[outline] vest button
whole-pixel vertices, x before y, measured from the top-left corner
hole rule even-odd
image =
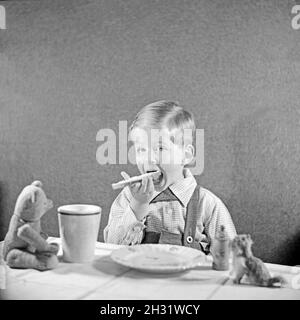
[[[189,235],[186,239],[187,243],[189,243],[189,244],[193,242],[193,238],[190,236]]]

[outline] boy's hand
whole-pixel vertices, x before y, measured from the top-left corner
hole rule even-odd
[[[130,225],[126,233],[123,238],[120,242],[119,244],[126,245],[132,245],[139,244],[142,242],[144,234],[143,231],[145,229],[145,225],[141,222],[137,221]]]
[[[142,182],[136,182],[132,183],[128,186],[132,195],[133,199],[130,202],[130,206],[136,217],[139,221],[141,221],[147,216],[149,207],[149,203],[153,196],[154,190],[155,192],[153,181],[151,177],[145,177],[147,178],[143,178]],[[131,177],[125,172],[121,172],[122,177],[125,179],[129,179]]]
[[[155,191],[153,182],[152,177],[144,177],[141,182],[136,182],[129,184],[129,188],[133,197],[140,205],[149,204],[149,203],[153,196],[154,191]],[[121,172],[122,177],[126,180],[130,178],[130,177],[125,171]]]

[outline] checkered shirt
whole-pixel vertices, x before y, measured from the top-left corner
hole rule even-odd
[[[173,233],[183,234],[184,232],[187,205],[197,185],[196,181],[189,169],[184,169],[184,178],[181,180],[169,186],[179,201],[175,201],[150,203],[148,213],[143,221],[148,231],[160,232],[163,229]],[[199,242],[205,247],[211,243],[211,241],[215,236],[221,225],[224,225],[229,237],[233,239],[237,233],[229,212],[223,202],[215,195],[210,191],[202,187],[200,188],[199,203],[200,217],[197,223],[195,236],[195,240]],[[104,230],[104,241],[110,243],[114,243],[118,244],[128,230],[129,226],[138,221],[130,206],[132,196],[129,187],[125,187],[120,193],[114,201],[111,207],[108,224]],[[153,198],[158,194],[156,193]]]

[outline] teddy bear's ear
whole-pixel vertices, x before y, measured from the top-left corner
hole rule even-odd
[[[32,185],[37,186],[35,187],[40,187],[41,189],[42,185],[42,182],[37,180],[33,182],[32,181]]]

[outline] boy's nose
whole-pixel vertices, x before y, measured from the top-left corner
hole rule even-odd
[[[153,151],[151,151],[149,155],[149,160],[150,164],[156,164],[158,163],[157,154]]]

